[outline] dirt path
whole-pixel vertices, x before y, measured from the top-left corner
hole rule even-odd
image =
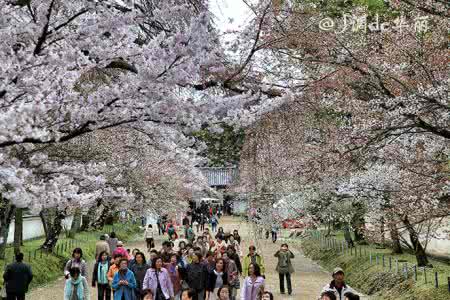
[[[273,255],[279,248],[282,242],[290,243],[281,239],[274,244],[269,237],[268,241],[264,238],[255,240],[251,226],[237,218],[227,217],[223,217],[218,225],[224,227],[225,231],[232,231],[237,228],[242,236],[243,242],[242,248],[245,255],[250,244],[255,244],[259,253],[264,257],[266,272],[266,289],[273,292],[276,300],[312,300],[317,298],[323,286],[331,280],[330,274],[324,270],[317,264],[303,255],[299,246],[293,245],[290,247],[295,256],[293,263],[295,272],[292,276],[293,293],[291,296],[285,295],[280,295],[279,290],[278,275],[275,269],[277,260]],[[64,299],[63,293],[64,287],[64,281],[62,277],[61,279],[44,287],[35,289],[27,295],[27,299],[36,300],[60,300]],[[144,242],[125,245],[126,248],[134,248],[145,249]],[[91,288],[91,300],[97,299],[97,293],[96,288]],[[92,274],[93,262],[89,262],[89,273],[88,283]],[[161,246],[161,237],[156,236],[157,247]]]
[[[265,262],[266,276],[266,289],[274,292],[275,299],[298,300],[309,300],[316,299],[323,285],[329,281],[330,275],[322,270],[320,266],[304,256],[299,250],[299,247],[290,247],[294,255],[293,264],[295,271],[291,278],[293,290],[292,295],[281,295],[279,289],[279,283],[278,274],[275,269],[278,260],[274,257],[274,253],[280,248],[282,241],[278,240],[274,245],[269,237],[268,241],[265,238],[256,240],[252,237],[254,236],[252,228],[248,223],[242,222],[236,223],[236,219],[222,218],[222,226],[227,230],[238,229],[243,239],[242,250],[244,254],[248,253],[248,247],[251,243],[255,245],[259,254],[263,256]]]

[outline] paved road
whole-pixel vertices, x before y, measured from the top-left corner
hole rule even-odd
[[[291,296],[279,294],[278,274],[275,270],[277,260],[273,255],[279,249],[280,245],[283,241],[278,241],[274,245],[271,240],[259,239],[255,239],[251,226],[247,223],[243,222],[236,218],[225,217],[220,220],[220,225],[226,230],[231,230],[238,229],[243,239],[243,250],[247,250],[250,244],[256,245],[258,252],[263,255],[266,265],[266,288],[274,293],[275,299],[298,300],[311,300],[316,299],[323,286],[330,281],[330,274],[322,269],[319,265],[303,255],[301,251],[300,247],[290,246],[295,256],[293,263],[295,271],[292,277],[293,293]],[[61,279],[44,287],[38,288],[27,295],[27,299],[36,300],[63,300],[64,281],[62,277]],[[128,248],[134,248],[145,249],[144,242],[125,245]],[[91,300],[97,299],[97,294],[96,289],[91,289]],[[89,262],[89,276],[92,272],[93,262]],[[161,243],[161,239],[157,237],[156,242],[159,247]]]

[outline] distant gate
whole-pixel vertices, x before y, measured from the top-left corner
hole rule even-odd
[[[235,183],[239,178],[239,171],[237,167],[204,167],[200,169],[205,177],[207,178],[208,183],[209,187],[224,188]]]

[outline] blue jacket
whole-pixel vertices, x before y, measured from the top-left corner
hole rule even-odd
[[[123,276],[120,271],[115,274],[113,279],[112,286],[112,287],[114,291],[114,300],[122,300],[122,295],[126,296],[125,297],[125,300],[135,300],[135,296],[136,282],[133,272],[128,269],[127,268],[127,273]],[[119,280],[124,280],[128,281],[128,286],[123,285],[119,285]]]

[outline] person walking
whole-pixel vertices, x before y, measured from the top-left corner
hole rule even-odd
[[[360,299],[359,295],[355,294],[351,292],[347,292],[343,295],[345,296],[345,300],[360,300]]]
[[[168,272],[163,266],[163,262],[161,257],[156,257],[152,262],[151,268],[147,270],[144,280],[143,285],[143,291],[151,290],[155,300],[166,300],[174,298],[174,293],[172,283]]]
[[[176,240],[178,237],[178,233],[177,235],[176,229],[173,223],[171,222],[170,222],[167,227],[167,232],[170,239]]]
[[[87,265],[85,261],[82,257],[83,256],[83,252],[81,248],[75,248],[72,253],[72,258],[68,261],[67,262],[64,269],[64,274],[66,279],[68,279],[70,275],[70,269],[75,267],[79,268],[80,272],[81,272],[81,276],[86,277],[87,277]]]
[[[135,296],[136,282],[135,277],[132,271],[128,269],[128,261],[126,258],[122,258],[119,263],[119,270],[114,276],[112,283],[112,287],[114,290],[114,300],[134,300]]]
[[[235,229],[233,232],[233,236],[236,241],[240,244],[241,244],[241,236],[239,234],[238,230]]]
[[[92,282],[92,288],[97,286],[97,290],[98,300],[111,300],[111,288],[109,284],[108,277],[107,275],[110,267],[110,261],[108,256],[108,252],[104,251],[99,254],[99,255],[93,269]]]
[[[356,294],[354,290],[349,286],[345,283],[345,275],[343,269],[339,267],[337,267],[332,271],[332,276],[333,280],[328,284],[323,287],[322,292],[327,292],[329,291],[335,294],[337,300],[344,300],[345,296],[344,295],[348,293],[352,293]]]
[[[218,299],[217,295],[218,291],[218,289],[224,286],[224,285],[228,285],[228,275],[225,270],[225,263],[223,259],[220,258],[216,260],[215,267],[212,271],[208,273],[207,284],[206,288],[207,292],[206,299],[209,300],[216,300]]]
[[[279,230],[279,226],[278,225],[274,223],[273,225],[272,223],[271,230],[272,240],[274,244],[277,240]]]
[[[251,263],[248,268],[248,275],[245,279],[241,291],[241,300],[259,300],[264,290],[265,280],[262,276],[259,265]]]
[[[337,300],[335,295],[334,292],[330,291],[326,291],[321,293],[320,300]]]
[[[193,225],[194,226],[195,226],[197,234],[199,233],[200,228],[200,224],[197,218],[195,220],[194,218]]]
[[[168,217],[167,215],[163,215],[161,220],[161,224],[163,236],[165,234],[168,220],[167,221]]]
[[[120,267],[120,262],[122,258],[123,257],[119,254],[115,254],[113,257],[113,263],[111,264],[107,274],[107,276],[109,284],[112,284],[112,282],[116,273],[119,271]]]
[[[207,219],[205,215],[202,213],[201,212],[199,219],[200,226],[200,230],[203,231],[205,230],[206,219]]]
[[[236,253],[240,256],[238,257],[242,257],[242,253],[240,244],[236,241],[234,235],[230,235],[228,241],[228,245],[234,248]]]
[[[235,248],[231,245],[227,247],[227,253],[229,258],[234,261],[238,270],[239,274],[241,274],[243,273],[242,266],[240,259],[240,257],[237,253]]]
[[[181,279],[181,275],[178,269],[178,262],[179,260],[177,255],[176,254],[172,254],[170,258],[170,263],[168,263],[164,264],[164,268],[168,271],[169,276],[172,283],[173,291],[175,300],[180,300],[181,292],[182,288]]]
[[[194,300],[203,300],[205,295],[206,283],[207,285],[208,272],[205,264],[201,264],[202,256],[200,253],[196,252],[193,258],[192,263],[187,266],[186,271],[187,276],[186,281],[189,287],[193,289],[195,293]]]
[[[117,241],[116,248],[113,252],[113,256],[117,255],[117,254],[121,256],[123,258],[128,259],[126,260],[131,260],[131,256],[127,250],[128,249],[125,249],[122,241]]]
[[[145,230],[144,235],[144,239],[146,243],[148,251],[149,251],[153,248],[155,248],[154,237],[153,227],[152,224],[148,224],[148,225]]]
[[[274,298],[273,294],[269,291],[264,291],[262,297],[262,299],[260,300],[274,300]]]
[[[190,221],[188,215],[185,215],[182,220],[182,225],[185,226],[187,225],[190,226]],[[185,234],[186,236],[186,233]]]
[[[108,254],[112,255],[112,254],[115,250],[117,246],[118,240],[118,239],[115,232],[111,232],[108,239],[107,240],[110,250],[110,253]]]
[[[77,267],[73,267],[69,269],[69,278],[65,281],[64,296],[64,300],[90,300],[89,286],[85,277],[81,275],[81,270]]]
[[[217,226],[219,223],[219,222],[216,216],[214,215],[212,215],[210,220],[212,232],[216,232],[217,230]]]
[[[250,264],[257,264],[259,267],[261,273],[263,276],[265,272],[264,261],[263,257],[257,253],[256,252],[256,247],[252,244],[249,248],[249,254],[243,258],[243,273],[245,277],[247,273],[248,273]]]
[[[185,236],[187,240],[190,244],[193,244],[195,239],[195,235],[193,230],[188,223],[187,225],[186,223],[185,228]]]
[[[181,300],[193,300],[195,293],[196,292],[192,289],[188,288],[189,289],[184,289],[181,294]]]
[[[217,234],[215,236],[216,239],[221,238],[221,240],[225,240],[225,235],[223,227],[219,227],[218,230]]]
[[[22,262],[24,257],[23,253],[19,253],[15,255],[15,261],[11,264],[7,265],[5,271],[3,275],[7,297],[8,300],[25,300],[25,295],[28,290],[29,285],[33,278],[33,274],[30,267],[26,264]]]
[[[230,296],[231,300],[236,300],[237,293],[237,289],[241,288],[240,287],[239,276],[239,272],[235,262],[231,259],[228,257],[228,253],[226,252],[225,252],[222,257],[225,263],[225,270],[228,276],[228,284],[230,292]]]
[[[135,277],[136,283],[136,287],[135,291],[136,297],[137,300],[142,300],[145,296],[145,291],[143,288],[143,283],[147,270],[151,267],[147,264],[146,259],[144,253],[138,251],[135,255],[135,262],[130,268],[130,269],[133,273]]]
[[[216,253],[221,256],[226,252],[228,244],[224,240],[219,237],[218,236],[216,243]]]
[[[280,293],[285,294],[284,278],[286,277],[287,286],[288,294],[291,295],[292,293],[291,275],[294,271],[292,264],[291,259],[295,257],[293,253],[289,249],[287,244],[282,244],[280,250],[277,251],[274,256],[279,259],[276,267],[276,271],[277,271],[279,275],[279,279]]]
[[[100,254],[100,253],[105,252],[109,255],[110,254],[111,254],[108,242],[107,243],[106,238],[104,234],[100,236],[100,240],[96,242],[95,248],[96,246],[95,256],[95,258],[97,261]]]
[[[163,231],[162,226],[161,222],[162,224],[162,220],[160,216],[157,218],[157,224],[156,222],[158,230],[158,235],[162,235],[161,234]]]
[[[230,300],[232,299],[231,296],[230,288],[227,286],[222,286],[222,287],[218,289],[217,296],[217,300]]]

